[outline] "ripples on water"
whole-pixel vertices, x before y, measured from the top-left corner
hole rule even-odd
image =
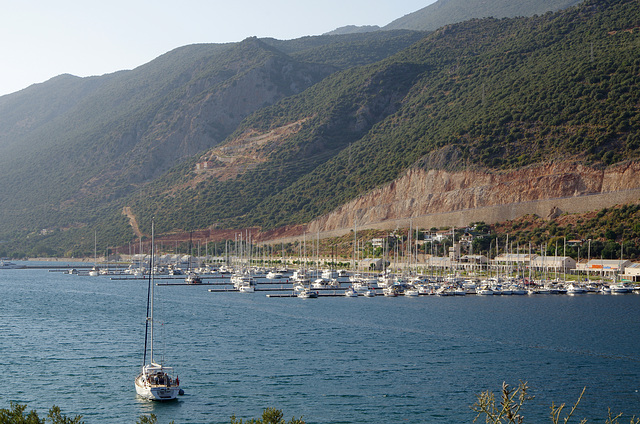
[[[161,300],[156,311],[165,323],[158,332],[166,342],[161,344],[168,364],[176,367],[186,394],[176,402],[161,404],[137,400],[132,382],[142,361],[146,291],[145,281],[113,281],[103,277],[86,277],[35,270],[3,270],[0,274],[1,305],[0,338],[4,384],[2,408],[16,400],[43,415],[55,403],[69,416],[81,414],[87,423],[133,423],[141,414],[156,413],[160,423],[226,423],[232,414],[244,419],[258,417],[266,406],[282,409],[286,418],[303,416],[308,423],[386,423],[395,422],[434,423],[472,422],[475,395],[484,390],[499,391],[503,380],[515,386],[519,380],[528,381],[536,398],[524,412],[530,422],[547,422],[550,402],[572,404],[586,385],[587,390],[576,417],[589,417],[591,422],[603,422],[609,406],[615,412],[640,415],[640,295],[535,296],[378,298],[269,299],[262,294],[209,293],[206,286],[157,287]]]

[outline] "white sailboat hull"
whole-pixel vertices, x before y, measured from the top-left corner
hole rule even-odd
[[[160,401],[173,400],[177,398],[179,390],[179,388],[175,387],[150,387],[141,383],[136,379],[136,391],[139,396],[144,398],[148,400],[156,400]]]
[[[165,374],[164,380],[158,381],[153,379],[158,375],[158,369],[145,369],[152,367],[144,367],[146,368],[136,377],[135,382],[136,393],[140,396],[148,400],[154,400],[163,401],[176,399],[180,390],[178,383]],[[162,368],[160,368],[160,372],[162,372]]]

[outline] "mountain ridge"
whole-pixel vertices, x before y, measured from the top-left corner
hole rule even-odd
[[[261,227],[264,231],[306,224],[399,179],[414,166],[443,167],[454,173],[463,170],[504,171],[577,157],[595,169],[639,158],[638,114],[635,110],[638,61],[630,53],[637,49],[638,5],[626,0],[591,0],[566,11],[528,18],[480,19],[449,25],[431,33],[402,31],[308,37],[288,42],[251,38],[235,44],[185,46],[131,71],[86,80],[65,76],[44,87],[65,83],[75,91],[64,99],[66,108],[33,115],[37,129],[22,138],[9,136],[20,133],[26,114],[0,115],[0,150],[19,145],[29,152],[0,157],[0,176],[6,183],[0,190],[0,219],[7,224],[0,237],[33,252],[87,247],[94,239],[87,227],[98,227],[100,238],[122,244],[133,237],[128,218],[134,216],[144,234],[153,215],[161,232],[191,231],[206,228]],[[0,100],[0,110],[10,110],[10,103],[32,91]],[[130,208],[129,217],[121,215],[124,207]],[[447,149],[455,155],[438,155]]]
[[[545,2],[533,2],[529,0],[496,0],[489,2],[482,0],[439,0],[434,3],[414,12],[397,19],[384,26],[382,30],[410,29],[420,31],[433,31],[443,26],[472,19],[478,19],[491,17],[496,18],[508,18],[539,15],[549,12],[555,12],[578,4],[583,0],[552,0]]]

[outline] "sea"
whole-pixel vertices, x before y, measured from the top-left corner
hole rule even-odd
[[[604,423],[609,414],[623,413],[620,424],[640,415],[640,294],[605,295],[601,294],[568,295],[420,297],[331,297],[312,299],[266,297],[265,293],[212,293],[207,285],[156,285],[156,349],[166,365],[174,366],[185,394],[166,404],[138,399],[133,382],[143,361],[147,289],[147,280],[113,280],[106,276],[69,275],[44,269],[0,270],[0,408],[8,408],[12,402],[26,405],[43,419],[54,404],[69,418],[81,414],[85,423],[135,423],[140,417],[155,414],[159,423],[229,423],[232,416],[245,420],[260,417],[265,408],[281,409],[286,420],[302,417],[306,423],[472,423],[477,414],[471,409],[481,391],[495,392],[498,399],[504,381],[512,387],[526,381],[531,398],[520,413],[528,424],[550,422],[550,406],[565,404],[566,413],[587,388],[570,423],[587,417],[590,423]]]

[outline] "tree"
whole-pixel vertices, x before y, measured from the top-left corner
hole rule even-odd
[[[28,411],[30,412],[25,415],[25,413],[27,406],[11,402],[9,409],[0,409],[0,424],[44,424],[47,420],[39,418],[35,410]],[[62,415],[60,408],[54,405],[49,411],[47,416],[52,424],[84,424],[84,421],[81,421],[82,416],[81,415],[71,418]]]
[[[289,421],[285,421],[283,417],[284,416],[282,411],[275,408],[268,408],[263,411],[262,419],[252,419],[248,421],[244,424],[306,424],[302,419],[302,417],[298,419],[294,417]],[[243,424],[242,418],[239,421],[234,414],[231,418],[231,424]]]

